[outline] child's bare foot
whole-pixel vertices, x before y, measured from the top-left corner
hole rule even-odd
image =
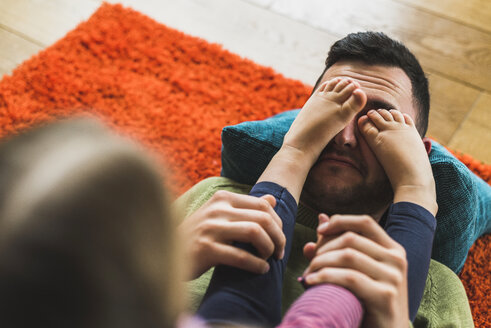
[[[332,138],[347,125],[366,104],[367,98],[365,92],[361,90],[358,83],[348,79],[336,78],[321,85],[311,96],[298,115],[284,138],[282,146],[272,159],[257,182],[266,181],[274,182],[286,188],[294,198],[298,202],[308,173],[322,151]]]
[[[364,106],[366,102],[366,97],[364,92],[360,88],[359,83],[350,79],[342,78],[335,78],[322,84],[312,95],[306,103],[303,108],[311,108],[311,110],[321,110],[326,106],[330,106],[329,110],[333,112],[336,111],[336,114],[346,118],[352,119]]]
[[[364,108],[367,100],[367,96],[358,83],[350,79],[342,78],[335,78],[331,80],[324,82],[311,96],[305,104],[290,128],[290,129],[285,137],[283,145],[289,146],[309,154],[312,160],[315,161],[329,141],[351,121],[359,111]]]
[[[435,215],[437,210],[435,184],[430,163],[422,140],[411,117],[396,110],[389,110],[381,109],[377,111],[372,110],[360,118],[358,123],[360,130],[368,144],[383,167],[391,183],[394,193],[394,202],[407,201],[421,205]]]

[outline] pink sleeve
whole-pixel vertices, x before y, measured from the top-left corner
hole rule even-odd
[[[316,328],[325,327],[336,327],[341,328],[360,327],[363,316],[363,309],[359,300],[349,291],[342,287],[330,284],[323,284],[308,288],[292,305],[285,315],[282,322],[277,328],[308,327]]]
[[[197,316],[192,316],[188,314],[181,314],[178,319],[175,327],[178,328],[210,328],[206,323],[204,320]]]

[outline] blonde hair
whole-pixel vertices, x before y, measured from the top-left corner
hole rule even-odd
[[[0,148],[0,325],[12,327],[30,326],[71,327],[173,327],[183,307],[178,256],[175,239],[176,223],[169,205],[169,197],[162,185],[162,176],[151,158],[134,143],[110,132],[94,120],[76,119],[48,125],[18,136],[4,143]]]

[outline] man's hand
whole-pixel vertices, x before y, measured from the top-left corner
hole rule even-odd
[[[315,285],[323,283],[332,283],[346,288],[353,292],[361,301],[367,310],[363,322],[363,327],[407,327],[409,322],[408,309],[407,280],[407,262],[404,248],[389,237],[383,229],[370,216],[334,215],[329,219],[324,215],[319,218],[320,224],[317,232],[319,237],[317,244],[309,243],[305,245],[304,254],[312,260],[304,275],[307,285]]]
[[[192,279],[196,278],[212,267],[221,264],[235,267],[256,273],[265,273],[270,269],[266,259],[273,255],[282,259],[286,240],[282,230],[282,222],[274,210],[275,199],[272,195],[267,195],[261,198],[224,191],[217,191],[214,196],[198,210],[186,219],[179,227],[179,231],[187,246],[187,254],[190,258]],[[237,248],[231,244],[235,241],[239,242],[250,243],[256,248],[258,255],[256,256],[244,250]]]

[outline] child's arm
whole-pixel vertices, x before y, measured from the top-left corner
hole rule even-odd
[[[436,227],[436,221],[434,215],[420,205],[408,202],[399,202],[391,205],[388,212],[385,228],[389,236],[404,247],[408,264],[408,290],[409,316],[411,321],[415,319],[423,294],[429,269],[433,240]]]
[[[423,293],[429,266],[433,239],[436,223],[435,217],[437,209],[435,184],[429,159],[422,140],[411,117],[396,110],[372,110],[359,120],[360,131],[382,165],[391,183],[394,194],[394,203],[389,210],[386,229],[393,239],[400,243],[406,250],[409,268],[408,282],[409,288],[410,318],[414,319]]]
[[[317,327],[326,327],[349,328],[360,327],[363,318],[364,310],[360,302],[353,293],[343,287],[336,285],[323,283],[309,288],[296,300],[285,314],[283,321],[277,328]]]

